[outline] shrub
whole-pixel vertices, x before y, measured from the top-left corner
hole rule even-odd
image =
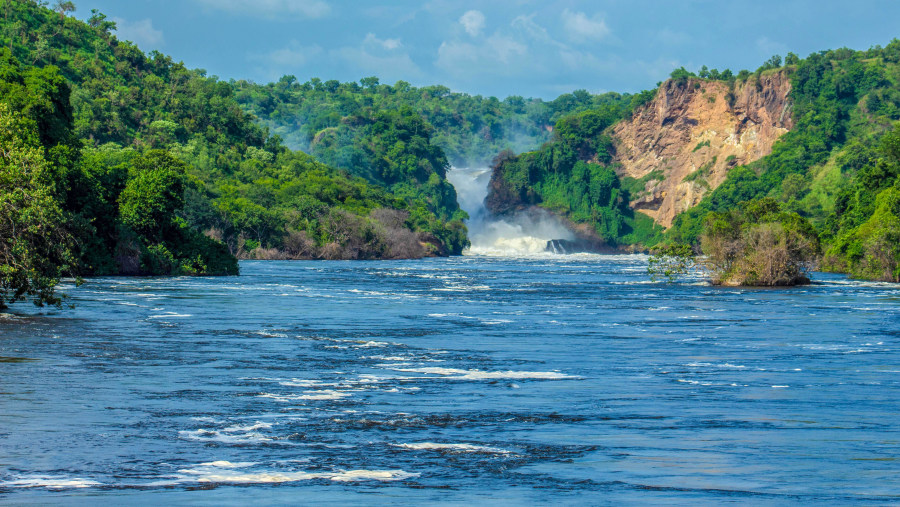
[[[744,203],[725,213],[711,213],[706,216],[704,231],[701,236],[701,247],[705,257],[704,262],[711,275],[713,284],[751,286],[788,286],[809,283],[808,273],[815,265],[820,250],[818,237],[812,225],[804,218],[796,214],[783,211],[780,204],[769,197]]]

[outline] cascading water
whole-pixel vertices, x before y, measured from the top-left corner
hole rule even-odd
[[[455,187],[460,205],[471,217],[467,223],[471,245],[469,253],[484,255],[515,256],[543,254],[547,251],[549,241],[562,239],[573,240],[574,236],[558,219],[545,212],[537,212],[499,219],[490,216],[484,205],[491,176],[490,168],[454,168],[447,173],[447,179]]]

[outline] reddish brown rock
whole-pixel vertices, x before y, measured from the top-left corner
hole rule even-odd
[[[769,154],[775,141],[792,128],[789,76],[783,70],[763,74],[758,81],[754,76],[743,82],[736,82],[733,91],[726,82],[690,79],[681,84],[671,80],[661,85],[654,100],[634,113],[632,118],[619,123],[612,129],[616,150],[615,160],[620,177],[628,176],[639,179],[656,174],[663,179],[651,178],[646,182],[644,191],[632,197],[631,205],[666,227],[670,226],[675,215],[697,204],[705,194],[719,186],[731,168],[749,163]]]

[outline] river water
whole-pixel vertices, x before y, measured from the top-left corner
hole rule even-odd
[[[677,284],[654,283],[645,275],[646,257],[583,255],[516,258],[470,256],[393,262],[242,262],[240,278],[95,278],[70,292],[75,309],[42,311],[21,307],[0,321],[0,503],[180,503],[214,505],[309,503],[450,503],[673,504],[900,503],[900,346],[900,287],[816,274],[816,286],[767,290],[714,288],[696,280]]]

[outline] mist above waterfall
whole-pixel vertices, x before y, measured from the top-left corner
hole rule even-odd
[[[454,167],[447,173],[447,178],[456,189],[459,205],[471,216],[467,224],[471,246],[468,251],[475,254],[509,256],[541,254],[545,252],[548,241],[556,239],[574,240],[574,235],[555,217],[543,210],[535,210],[510,217],[498,218],[491,217],[484,205],[491,176],[490,168],[458,168]]]

